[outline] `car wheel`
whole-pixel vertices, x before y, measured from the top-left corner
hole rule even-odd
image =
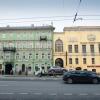
[[[50,72],[53,74],[56,72],[53,70]]]
[[[73,82],[74,81],[70,78],[68,78],[67,81],[68,84],[72,84]]]
[[[67,71],[63,70],[63,74],[64,73]]]
[[[97,80],[96,78],[92,80],[93,85],[94,84],[98,84],[98,78]]]

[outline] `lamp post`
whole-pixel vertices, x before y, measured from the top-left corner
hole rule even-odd
[[[45,62],[45,70],[47,73],[47,62]]]

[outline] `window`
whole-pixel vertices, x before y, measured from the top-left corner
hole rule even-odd
[[[42,53],[42,59],[44,59],[44,53]]]
[[[9,59],[9,56],[6,56],[6,59]]]
[[[98,44],[99,54],[100,52],[100,44]]]
[[[3,59],[3,56],[1,56],[1,59]]]
[[[38,54],[36,54],[36,59],[38,59]]]
[[[2,64],[0,64],[0,71],[2,68]]]
[[[95,58],[92,58],[92,64],[95,64]]]
[[[30,52],[29,57],[29,59],[32,59],[32,54]]]
[[[69,64],[72,64],[72,58],[69,58]]]
[[[40,41],[47,41],[47,36],[40,36]]]
[[[25,52],[23,52],[23,59],[25,59]]]
[[[76,53],[78,53],[78,45],[74,45],[75,54]]]
[[[78,58],[75,58],[75,63],[78,64],[79,63]]]
[[[48,63],[47,70],[50,69],[50,63],[49,65]]]
[[[25,55],[23,55],[23,59],[25,59]]]
[[[62,40],[58,39],[57,41],[56,39],[55,46],[55,52],[63,52],[63,44]]]
[[[16,54],[16,58],[18,61],[19,57],[19,53]]]
[[[51,57],[50,53],[49,55],[48,53],[48,59],[52,58]]]
[[[72,45],[68,45],[68,52],[71,53],[72,53]]]
[[[37,63],[35,66],[35,71],[41,70],[40,69],[38,64]]]
[[[86,58],[83,58],[83,64],[86,64]]]
[[[94,53],[94,45],[90,45],[90,52],[93,53]]]
[[[96,69],[92,69],[93,72],[96,72]]]
[[[82,53],[86,53],[86,45],[82,45]]]

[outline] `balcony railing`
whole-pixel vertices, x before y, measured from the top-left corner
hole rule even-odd
[[[7,51],[16,52],[16,48],[14,47],[3,47],[3,51],[6,52]]]
[[[45,36],[40,36],[40,41],[47,41],[47,37]]]

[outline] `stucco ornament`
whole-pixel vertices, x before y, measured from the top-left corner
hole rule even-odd
[[[91,41],[95,41],[96,40],[96,36],[92,34],[89,34],[87,37],[88,40]]]

